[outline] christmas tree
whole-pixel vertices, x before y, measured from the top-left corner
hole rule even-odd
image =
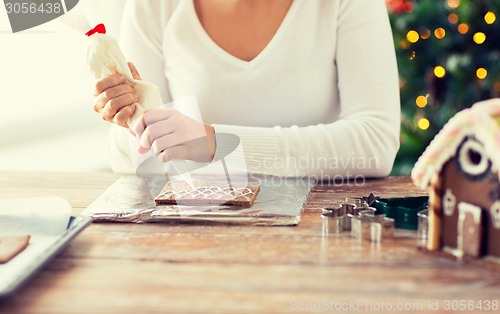
[[[496,20],[500,9],[500,0],[387,0],[394,36],[400,76],[402,115],[401,146],[393,171],[393,175],[408,175],[417,159],[436,134],[456,112],[468,107],[477,101],[500,96],[500,22]]]

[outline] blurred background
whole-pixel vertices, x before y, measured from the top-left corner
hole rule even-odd
[[[70,172],[89,171],[110,171],[106,157],[106,139],[108,127],[92,109],[93,99],[92,93],[94,80],[89,72],[86,63],[87,42],[85,36],[70,29],[57,20],[12,35],[11,29],[4,5],[0,3],[0,96],[0,170],[21,171],[66,171]],[[125,0],[81,0],[75,9],[81,11],[89,20],[91,25],[106,23],[109,34],[117,37],[119,33],[120,20]]]
[[[84,36],[68,29],[61,22],[56,20],[17,34],[12,34],[4,6],[0,6],[0,74],[0,170],[45,171],[109,171],[106,155],[107,126],[92,109],[92,91],[93,81],[85,63],[87,44]],[[500,12],[500,0],[386,0],[393,29],[399,67],[402,108],[401,148],[393,170],[393,175],[408,175],[416,160],[434,136],[456,112],[480,100],[500,96],[500,23],[497,19]],[[104,22],[110,34],[118,38],[120,21],[125,0],[81,0],[76,9],[84,13],[92,25]]]
[[[399,66],[402,109],[401,147],[392,174],[396,175],[408,175],[417,159],[435,135],[454,114],[478,101],[500,96],[500,24],[498,20],[500,12],[500,0],[387,0],[393,31]]]

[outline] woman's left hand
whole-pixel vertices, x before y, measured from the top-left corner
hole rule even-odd
[[[215,132],[213,127],[209,125],[201,123],[183,114],[175,109],[154,109],[146,112],[132,124],[131,130],[140,141],[139,153],[143,154],[151,150],[161,161],[166,162],[173,160],[190,160],[198,162],[212,162],[215,152]]]

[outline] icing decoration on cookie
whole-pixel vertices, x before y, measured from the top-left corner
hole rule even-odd
[[[490,209],[491,218],[492,218],[493,225],[496,229],[500,229],[500,201],[496,201]]]
[[[456,203],[456,197],[455,197],[450,189],[447,189],[443,199],[443,203],[444,211],[445,215],[450,216],[452,216],[454,212]]]
[[[482,180],[487,177],[491,174],[491,161],[486,152],[484,147],[482,143],[476,140],[475,137],[467,137],[460,146],[456,158],[457,162],[460,170],[462,174],[470,180],[475,181]]]

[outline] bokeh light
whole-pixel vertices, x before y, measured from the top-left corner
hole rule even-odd
[[[400,41],[400,44],[403,49],[408,49],[410,45],[410,43],[405,39],[404,39]]]
[[[420,33],[420,38],[424,39],[422,40],[427,40],[431,35],[431,34],[430,30],[426,28],[427,29],[422,30]]]
[[[460,25],[459,23],[458,30],[460,34],[464,34],[468,33],[469,29],[469,26],[465,23],[461,23]]]
[[[419,119],[417,124],[418,128],[420,128],[422,130],[427,130],[430,126],[430,122],[429,120],[425,118],[420,118],[422,119]]]
[[[445,37],[446,35],[446,31],[442,28],[437,28],[434,32],[435,37],[439,39],[441,39]]]
[[[457,14],[453,13],[450,13],[448,17],[448,21],[452,24],[456,24],[458,23],[458,19],[459,19]]]
[[[492,24],[496,21],[496,17],[495,13],[494,13],[490,11],[485,14],[484,19],[487,24]]]
[[[447,3],[449,7],[453,9],[457,8],[460,4],[460,0],[448,0]]]
[[[436,66],[434,69],[434,73],[436,77],[441,78],[442,78],[446,75],[446,71],[444,67],[440,66]]]
[[[411,30],[407,33],[406,37],[408,41],[408,42],[412,43],[416,43],[419,39],[419,34],[415,30]]]
[[[426,107],[428,102],[427,101],[427,97],[425,96],[418,96],[416,100],[416,105],[421,108],[422,108]]]
[[[481,80],[486,78],[488,74],[488,71],[484,68],[479,68],[478,70],[477,68],[476,74],[479,79],[481,79]]]
[[[484,43],[486,39],[486,35],[482,32],[478,32],[474,34],[473,39],[475,43],[479,45]]]

